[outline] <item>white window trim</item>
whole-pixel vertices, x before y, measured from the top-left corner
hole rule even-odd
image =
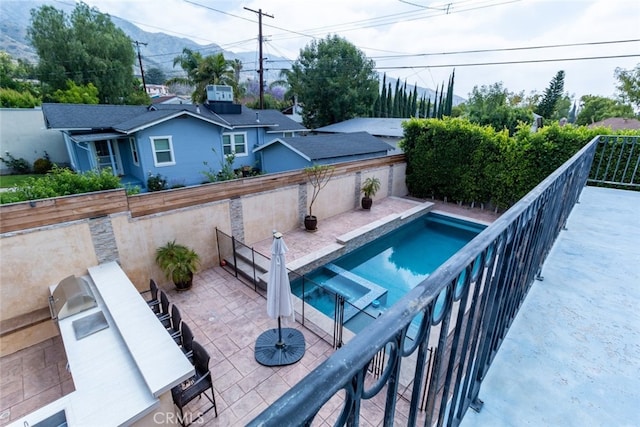
[[[231,143],[231,150],[233,154],[237,157],[245,157],[249,155],[248,150],[248,143],[247,132],[232,132],[226,133],[226,132],[222,134],[222,151],[224,156],[224,139],[223,141],[224,136],[229,136]],[[234,136],[236,135],[243,135],[244,141],[244,153],[235,153],[235,143]]]
[[[132,161],[135,166],[140,166],[139,157],[139,151],[138,151],[136,142],[135,138],[129,138],[130,146],[131,151]]]
[[[172,136],[152,136],[154,137],[149,137],[150,139],[152,153],[153,157],[154,165],[156,167],[160,167],[171,166],[176,164],[172,141]],[[159,163],[157,162],[156,149],[154,144],[155,140],[159,140],[161,139],[167,139],[169,142],[169,151],[171,155],[172,161]]]

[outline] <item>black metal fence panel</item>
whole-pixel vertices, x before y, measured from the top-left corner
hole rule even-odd
[[[576,202],[593,166],[592,179],[635,185],[637,173],[637,138],[619,140],[614,137],[599,137],[594,139],[392,307],[319,366],[251,422],[249,426],[302,426],[317,422],[338,425],[358,426],[361,421],[361,409],[371,399],[384,399],[383,425],[458,425],[469,407],[480,410],[482,403],[477,399],[481,384],[515,316],[534,280],[540,276],[543,263]],[[342,406],[335,419],[315,420],[318,413],[330,400],[334,405],[337,395]],[[406,333],[413,320],[419,321],[418,333],[411,340]],[[399,397],[410,401],[409,411],[396,411]],[[610,144],[624,144],[624,154],[610,154]],[[412,376],[408,384],[401,384],[408,371]],[[597,149],[600,154],[599,167],[593,160]]]

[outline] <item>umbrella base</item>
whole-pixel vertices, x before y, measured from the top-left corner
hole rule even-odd
[[[305,352],[305,342],[303,334],[298,330],[291,328],[281,328],[282,342],[278,342],[279,333],[277,329],[271,329],[263,333],[257,338],[255,348],[255,358],[258,363],[267,366],[280,366],[292,364],[298,362],[303,356]]]

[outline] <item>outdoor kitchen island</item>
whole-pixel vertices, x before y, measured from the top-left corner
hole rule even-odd
[[[175,421],[175,410],[171,395],[171,388],[183,382],[194,374],[194,368],[168,333],[117,263],[111,262],[89,268],[89,276],[82,277],[88,282],[97,302],[97,306],[62,319],[58,322],[68,361],[68,365],[75,387],[75,391],[26,416],[12,424],[21,427],[27,425],[33,426],[40,421],[49,420],[64,409],[67,426],[93,426],[152,425],[165,424]],[[108,326],[79,339],[76,338],[73,322],[100,311],[104,313]]]

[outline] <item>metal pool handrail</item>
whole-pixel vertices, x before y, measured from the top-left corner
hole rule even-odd
[[[479,410],[481,403],[477,398],[480,386],[509,327],[535,278],[539,278],[542,265],[586,182],[599,138],[594,138],[572,157],[398,302],[391,307],[366,329],[357,335],[248,424],[252,426],[297,426],[310,425],[322,407],[336,394],[343,396],[341,409],[334,425],[359,425],[361,405],[381,392],[385,393],[384,426],[394,425],[402,370],[413,370],[412,389],[406,424],[413,427],[419,420],[422,425],[458,425],[470,405]],[[387,348],[388,362],[379,378],[373,380],[367,376],[367,367],[376,354]],[[423,381],[431,335],[436,341],[433,372],[427,385]],[[406,332],[415,316],[423,316],[415,341],[405,340]],[[425,397],[427,402],[425,412],[421,413],[420,403]],[[438,300],[442,308],[436,310]]]

